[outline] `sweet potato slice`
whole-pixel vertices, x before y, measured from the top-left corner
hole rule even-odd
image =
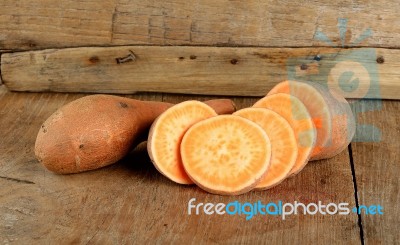
[[[250,120],[256,123],[264,129],[270,139],[272,150],[270,167],[266,174],[254,189],[264,190],[277,185],[285,179],[293,167],[296,161],[298,153],[298,148],[294,131],[288,122],[281,116],[277,113],[271,110],[263,108],[247,108],[235,112],[234,115],[240,116]]]
[[[158,171],[171,180],[177,183],[184,184],[193,184],[192,180],[187,175],[183,167],[180,154],[180,144],[183,136],[188,129],[190,127],[197,122],[217,115],[216,111],[205,103],[197,101],[186,101],[175,105],[168,109],[156,119],[151,128],[149,134],[147,146],[149,155],[154,165]]]
[[[329,158],[334,156],[346,148],[351,141],[355,133],[355,120],[348,102],[340,95],[319,84],[311,82],[285,81],[276,85],[268,94],[269,95],[279,93],[286,93],[294,96],[301,100],[306,107],[312,118],[317,130],[317,141],[311,156],[310,160],[315,160]]]
[[[277,94],[269,95],[261,99],[254,104],[253,107],[265,108],[270,109],[276,112],[286,119],[292,128],[294,130],[298,147],[298,155],[295,164],[289,174],[290,175],[296,174],[302,170],[307,163],[310,157],[316,141],[316,130],[311,117],[303,103],[295,97],[284,93],[279,93]]]
[[[271,146],[269,138],[262,128],[254,122],[238,116],[232,115],[222,115],[203,120],[192,126],[186,133],[183,138],[181,145],[181,153],[183,165],[187,173],[196,184],[203,189],[211,193],[217,194],[234,195],[241,194],[253,189],[263,177],[269,168],[271,155]]]

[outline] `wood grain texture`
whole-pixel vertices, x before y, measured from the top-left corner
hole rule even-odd
[[[129,94],[139,91],[164,92],[173,93],[254,96],[263,96],[277,83],[286,79],[299,79],[315,81],[334,88],[348,98],[400,98],[400,87],[398,82],[400,59],[400,51],[391,49],[371,49],[301,48],[256,48],[200,47],[131,46],[105,47],[54,49],[2,54],[1,67],[3,81],[11,90],[22,91],[88,92]]]
[[[300,215],[288,217],[284,222],[277,216],[257,216],[247,222],[244,216],[187,215],[187,202],[194,197],[199,202],[226,203],[237,200],[241,202],[253,202],[260,200],[266,203],[272,201],[293,202],[297,200],[306,203],[322,201],[326,202],[347,202],[355,206],[354,195],[348,152],[344,152],[331,160],[312,162],[297,176],[288,180],[270,191],[254,192],[235,197],[227,197],[208,194],[193,186],[182,186],[174,184],[157,172],[151,163],[143,146],[137,149],[119,163],[99,170],[73,175],[55,175],[44,169],[34,157],[33,148],[36,134],[41,124],[51,113],[64,104],[83,95],[54,93],[17,93],[7,92],[0,86],[0,135],[1,139],[0,156],[0,204],[0,232],[3,242],[23,244],[40,243],[109,244],[114,243],[174,243],[178,244],[223,243],[236,244],[240,243],[255,244],[263,243],[280,244],[308,244],[313,243],[324,244],[333,242],[359,244],[360,240],[357,216],[353,214],[346,216]],[[147,94],[130,97],[176,102],[192,98],[206,99],[204,97],[175,96],[171,95],[165,96]],[[236,98],[239,108],[253,104],[255,99]]]
[[[112,45],[152,44],[159,45],[212,45],[235,46],[262,46],[266,47],[277,46],[326,46],[328,43],[317,40],[317,31],[323,31],[333,44],[341,46],[341,42],[338,27],[338,18],[348,18],[348,31],[344,38],[347,46],[353,42],[357,45],[379,47],[399,47],[397,33],[400,33],[400,18],[398,14],[400,7],[398,1],[370,0],[345,0],[336,2],[311,0],[289,1],[270,0],[262,1],[219,1],[171,0],[165,1],[115,0],[96,1],[88,0],[67,0],[62,2],[47,0],[26,0],[22,1],[2,0],[0,11],[0,49],[24,50],[95,45],[107,46]],[[373,36],[361,42],[356,41],[369,29],[373,32]]]
[[[400,222],[400,193],[399,191],[400,183],[398,174],[400,170],[400,146],[399,142],[400,134],[400,103],[396,101],[364,101],[354,106],[358,121],[357,127],[361,129],[357,133],[358,140],[363,142],[352,143],[353,160],[355,168],[359,202],[360,205],[381,205],[384,211],[384,215],[366,215],[364,210],[361,217],[364,233],[364,237],[366,244],[396,244],[400,239],[400,234],[396,228]],[[374,126],[374,128],[367,128],[367,125]]]
[[[0,50],[0,86],[3,85],[1,71],[1,56],[2,52]]]

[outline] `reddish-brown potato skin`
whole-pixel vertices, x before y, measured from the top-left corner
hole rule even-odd
[[[38,160],[50,171],[61,174],[77,173],[100,168],[114,163],[123,158],[132,148],[141,136],[148,130],[155,119],[173,104],[163,102],[135,100],[123,97],[108,95],[90,95],[71,102],[53,113],[42,125],[37,136],[35,147],[35,154]],[[205,101],[220,114],[228,114],[235,111],[235,105],[230,99]]]
[[[212,99],[214,100],[210,100],[204,101],[204,103],[213,108],[215,112],[219,115],[227,114],[231,114],[235,112],[236,110],[236,106],[232,100],[228,99]]]
[[[168,103],[140,101],[122,97],[107,95],[91,95],[76,100],[62,107],[49,117],[42,125],[37,136],[35,147],[35,154],[37,158],[47,169],[56,173],[63,174],[76,173],[99,168],[116,162],[126,155],[139,135],[150,127],[155,118],[172,105]]]

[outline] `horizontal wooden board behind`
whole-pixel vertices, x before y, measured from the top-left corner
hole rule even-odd
[[[278,82],[288,79],[316,81],[338,91],[348,98],[375,98],[400,99],[400,87],[397,81],[400,74],[400,51],[393,49],[357,48],[350,49],[330,48],[253,48],[166,46],[118,46],[116,47],[87,47],[6,53],[1,56],[1,71],[4,83],[13,91],[37,91],[111,93],[128,94],[140,91],[195,94],[247,96],[263,96]]]

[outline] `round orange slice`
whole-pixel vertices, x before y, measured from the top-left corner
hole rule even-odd
[[[171,180],[180,184],[193,184],[193,182],[186,173],[183,167],[180,152],[180,144],[183,136],[188,129],[194,124],[207,118],[217,116],[217,114],[211,107],[200,101],[185,101],[169,108],[155,120],[150,130],[148,140],[147,147],[150,158],[158,171]]]
[[[286,119],[294,131],[298,147],[298,155],[295,164],[289,174],[296,174],[304,168],[308,161],[314,148],[317,133],[311,117],[308,111],[302,102],[295,97],[284,93],[276,93],[278,94],[269,95],[261,99],[254,104],[253,107],[266,108],[274,111]]]
[[[222,115],[200,121],[194,125],[187,131],[182,140],[181,147],[182,162],[186,172],[197,185],[208,192],[216,194],[235,195],[242,194],[254,188],[266,173],[270,165],[271,151],[271,146],[269,138],[263,129],[258,125],[251,121],[241,117],[233,115]]]
[[[285,179],[293,167],[296,161],[298,153],[298,148],[295,134],[289,123],[281,116],[277,113],[271,110],[262,108],[247,108],[235,112],[234,115],[240,116],[250,120],[256,123],[263,128],[263,129],[267,134],[270,140],[272,149],[271,154],[271,164],[269,169],[266,174],[256,186],[255,189],[262,190],[268,189],[277,185]]]

